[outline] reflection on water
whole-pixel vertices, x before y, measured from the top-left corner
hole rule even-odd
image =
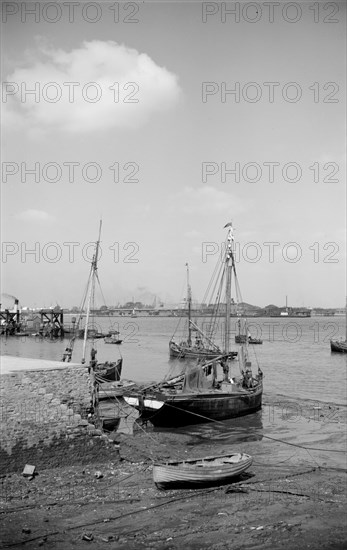
[[[227,444],[254,441],[260,441],[263,437],[262,433],[263,427],[261,410],[259,412],[248,415],[223,421],[205,423],[196,425],[186,426],[174,429],[164,428],[155,428],[155,432],[169,432],[174,431],[175,434],[180,434],[190,436],[189,445],[196,445],[215,442],[221,444]]]

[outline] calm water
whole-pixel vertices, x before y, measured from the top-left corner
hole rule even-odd
[[[255,373],[257,361],[261,367],[265,376],[264,385],[265,396],[275,397],[281,395],[301,399],[310,399],[344,405],[346,393],[346,354],[331,353],[329,341],[331,337],[335,338],[344,337],[345,331],[345,317],[313,317],[300,319],[288,318],[262,318],[253,320],[250,324],[251,335],[263,339],[263,345],[250,346],[250,357]],[[179,371],[182,362],[168,359],[168,343],[177,326],[178,318],[152,317],[140,317],[134,318],[112,317],[111,321],[107,318],[100,317],[95,319],[96,326],[107,331],[111,328],[119,330],[124,343],[120,346],[104,344],[102,340],[97,341],[98,360],[116,360],[121,354],[124,359],[122,377],[142,382],[160,380],[170,371]],[[52,342],[32,337],[1,337],[1,355],[6,355],[55,360],[60,360],[68,340]],[[76,340],[72,361],[80,362],[82,355],[82,340]],[[236,320],[232,318],[232,342],[236,329]],[[238,361],[235,362],[235,373],[238,374]],[[199,326],[203,323],[203,319],[198,319]],[[178,330],[177,339],[182,334]],[[69,322],[68,315],[65,322]]]

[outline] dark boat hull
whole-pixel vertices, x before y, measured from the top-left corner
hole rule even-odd
[[[260,339],[256,339],[256,338],[249,337],[247,341],[247,335],[236,335],[235,338],[235,343],[240,344],[244,344],[248,342],[250,344],[261,344],[264,342]]]
[[[183,358],[181,359],[190,358],[200,358],[213,359],[221,356],[222,352],[220,351],[214,351],[210,350],[198,349],[194,347],[183,347],[179,345],[170,343],[169,346],[170,357],[175,358]],[[237,356],[237,352],[230,352],[230,358],[234,358]]]
[[[119,381],[121,376],[122,368],[122,359],[119,359],[116,363],[102,364],[98,364],[95,369],[95,373],[105,380],[110,381]]]
[[[104,341],[105,344],[114,344],[119,345],[123,342],[122,341],[121,339],[116,339],[118,340],[111,338],[105,338]]]
[[[143,406],[142,410],[142,418],[149,419],[154,426],[163,427],[175,427],[213,421],[222,421],[228,419],[247,415],[255,412],[261,409],[262,405],[262,384],[253,391],[248,391],[244,393],[216,393],[182,394],[174,396],[152,396],[153,399],[163,399],[164,403],[161,408],[156,410],[150,407]],[[150,395],[146,397],[150,400]]]
[[[344,341],[335,341],[331,340],[330,342],[331,350],[332,352],[347,353],[347,341],[343,342]]]

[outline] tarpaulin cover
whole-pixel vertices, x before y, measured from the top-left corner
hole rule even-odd
[[[183,383],[182,392],[197,392],[202,390],[212,388],[212,383],[207,379],[201,366],[197,366],[199,367],[194,367],[189,369],[185,374],[184,382]]]

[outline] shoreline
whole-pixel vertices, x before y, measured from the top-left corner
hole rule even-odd
[[[19,473],[2,476],[2,515],[3,525],[1,548],[19,546],[33,549],[39,546],[56,549],[85,548],[88,541],[96,548],[107,547],[121,549],[209,549],[280,549],[293,550],[299,548],[342,550],[347,540],[345,509],[347,503],[345,454],[341,444],[341,435],[345,433],[345,414],[332,424],[321,421],[312,434],[312,422],[307,414],[296,426],[298,434],[295,438],[286,420],[279,421],[281,412],[278,406],[274,435],[269,425],[254,439],[250,433],[247,441],[235,440],[233,431],[229,426],[230,438],[219,439],[209,432],[208,425],[204,425],[207,432],[158,431],[137,426],[132,437],[112,433],[113,438],[120,446],[120,458],[109,462],[42,470],[30,481]],[[220,486],[197,489],[173,489],[164,491],[156,489],[152,477],[152,465],[154,461],[221,454],[230,450],[245,452],[253,456],[253,464],[241,478]]]

